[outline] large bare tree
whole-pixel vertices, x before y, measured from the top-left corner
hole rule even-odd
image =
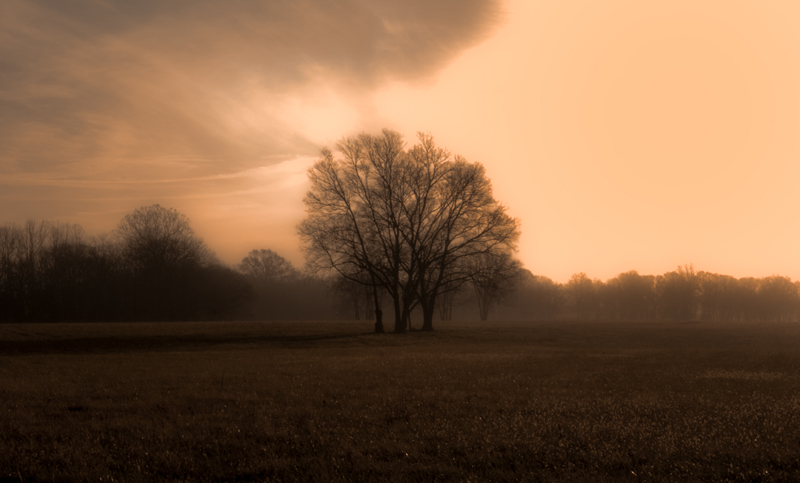
[[[491,184],[482,165],[468,161],[436,146],[429,134],[420,134],[418,144],[406,152],[402,136],[395,131],[385,130],[379,135],[362,134],[357,137],[343,139],[337,144],[338,158],[325,148],[320,159],[308,172],[312,187],[304,199],[308,214],[298,228],[305,250],[308,268],[320,272],[334,272],[347,279],[372,286],[377,300],[379,287],[393,300],[396,333],[408,329],[411,311],[419,304],[423,312],[423,329],[432,330],[432,319],[438,295],[456,289],[471,278],[474,265],[466,262],[472,258],[492,253],[513,252],[519,235],[518,222],[506,214],[506,208],[493,198]]]

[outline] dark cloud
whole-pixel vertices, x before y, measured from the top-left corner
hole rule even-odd
[[[278,106],[289,97],[303,96],[322,86],[358,104],[358,99],[389,80],[409,81],[430,76],[461,52],[485,38],[498,22],[502,11],[498,0],[415,0],[393,1],[343,0],[224,1],[90,0],[65,2],[58,0],[4,0],[0,5],[0,161],[0,174],[34,173],[76,177],[126,177],[147,176],[141,166],[151,166],[151,176],[173,175],[169,163],[146,164],[154,159],[185,156],[193,159],[184,166],[203,174],[280,161],[292,156],[314,154],[318,146],[282,116]]]

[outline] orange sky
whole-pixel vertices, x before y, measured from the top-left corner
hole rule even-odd
[[[68,8],[56,2],[8,0],[0,6],[0,178],[0,221],[20,222],[30,217],[78,222],[93,233],[108,231],[127,213],[144,204],[161,203],[187,214],[199,235],[227,262],[236,263],[252,248],[270,248],[301,264],[294,226],[301,219],[306,170],[320,148],[345,135],[388,127],[404,132],[411,143],[417,130],[431,131],[439,144],[486,166],[497,195],[523,223],[519,257],[534,272],[565,282],[576,271],[604,280],[631,269],[658,275],[684,264],[739,277],[781,274],[800,279],[800,195],[794,187],[800,177],[800,31],[800,4],[793,2],[583,0],[548,1],[512,0],[501,4],[502,13],[489,1],[441,2],[439,11],[430,11],[427,2],[342,2],[336,6],[314,0],[254,8],[250,2],[205,0],[172,11],[161,2],[79,2]]]

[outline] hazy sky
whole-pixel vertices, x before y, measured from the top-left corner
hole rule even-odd
[[[419,130],[432,132],[439,144],[486,166],[497,196],[523,223],[519,256],[533,272],[564,281],[579,270],[602,280],[631,269],[656,275],[690,262],[698,269],[743,276],[781,274],[800,279],[800,56],[800,4],[794,0],[772,1],[511,0],[495,2],[476,0],[317,0],[253,1],[2,0],[0,14],[0,223],[49,218],[79,223],[91,233],[107,232],[136,207],[157,202],[186,213],[197,233],[227,262],[236,263],[252,248],[270,248],[301,264],[294,226],[303,216],[302,196],[307,188],[305,172],[323,145],[331,146],[342,136],[389,127],[405,134],[410,144]]]

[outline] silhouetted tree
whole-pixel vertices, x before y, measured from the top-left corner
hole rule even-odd
[[[522,264],[505,252],[498,253],[486,253],[473,257],[469,260],[470,266],[470,281],[475,293],[479,309],[479,316],[482,321],[487,321],[490,309],[511,295],[520,278]]]
[[[440,320],[452,320],[453,309],[457,299],[462,292],[463,285],[459,284],[453,284],[451,285],[444,285],[443,290],[437,298],[436,305],[440,316]]]
[[[117,227],[117,235],[120,241],[121,253],[126,267],[132,275],[132,310],[134,317],[152,320],[164,318],[169,320],[190,318],[196,307],[191,299],[192,277],[196,277],[200,268],[209,266],[215,262],[215,257],[191,228],[188,218],[171,208],[165,208],[157,204],[136,209],[133,213],[126,215]]]
[[[187,266],[201,266],[209,263],[215,259],[201,239],[197,237],[190,226],[188,218],[171,208],[165,208],[157,204],[138,208],[133,213],[126,215],[117,227],[117,232],[122,244],[123,255],[132,268],[138,271],[154,271],[161,272]]]
[[[239,271],[255,280],[262,282],[287,282],[294,281],[300,278],[301,274],[288,260],[269,249],[260,249],[258,250],[252,250],[241,262],[239,266]]]
[[[511,254],[515,249],[519,234],[518,221],[506,215],[506,208],[494,200],[491,185],[481,164],[468,162],[459,156],[453,158],[449,152],[435,145],[432,136],[420,133],[418,143],[408,153],[413,162],[411,209],[407,210],[409,231],[406,239],[415,240],[417,244],[411,243],[411,255],[419,271],[418,295],[423,314],[423,330],[432,330],[432,320],[437,297],[469,281],[494,279],[496,286],[485,293],[486,315],[490,306],[500,301],[503,289],[510,290],[514,285],[510,283],[520,265],[512,260]],[[486,261],[492,259],[501,265],[494,267]]]
[[[22,231],[15,225],[0,226],[0,316],[5,320],[22,320],[24,316],[22,307],[23,281],[22,269],[24,257]]]
[[[302,272],[293,266],[290,261],[270,249],[251,250],[237,267],[238,271],[250,282],[254,295],[250,304],[250,318],[269,320],[331,319],[338,306],[331,297],[331,292],[341,295],[335,288],[334,280],[321,278]]]
[[[432,320],[438,296],[467,282],[471,275],[466,260],[483,254],[513,251],[519,235],[517,221],[505,214],[506,208],[494,201],[490,183],[481,164],[468,162],[434,145],[431,135],[419,134],[420,143],[406,153],[400,134],[385,129],[379,137],[363,134],[355,138],[345,138],[336,145],[343,158],[336,159],[331,151],[323,150],[321,158],[308,173],[312,187],[304,199],[308,215],[298,228],[305,247],[308,268],[316,272],[335,272],[358,283],[360,275],[366,273],[372,286],[380,286],[393,299],[396,332],[407,330],[411,310],[419,303],[423,312],[423,329],[432,330]]]
[[[342,312],[353,316],[354,320],[361,320],[362,314],[366,320],[375,318],[374,312],[376,308],[374,300],[373,288],[368,281],[358,282],[340,276],[334,278],[331,283],[331,287],[336,296],[337,304],[341,308]]]

